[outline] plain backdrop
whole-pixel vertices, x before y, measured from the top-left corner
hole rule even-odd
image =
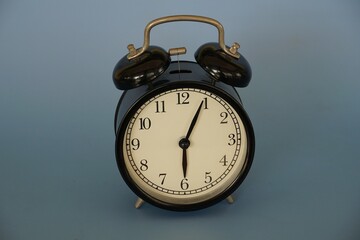
[[[360,240],[360,106],[360,2],[356,0],[306,0],[302,1],[276,0],[269,1],[261,0],[218,1],[212,0],[184,1],[109,0],[99,1],[62,0],[0,0],[0,240],[31,239],[69,239],[73,240],[112,239],[237,239],[262,240],[297,239]],[[228,45],[237,40],[241,45],[240,51],[252,65],[253,77],[249,87],[238,90],[253,123],[256,136],[256,151],[253,166],[247,178],[234,195],[237,201],[232,205],[223,202],[204,210],[184,213],[162,210],[147,204],[137,211],[133,206],[136,197],[123,181],[117,169],[114,152],[113,118],[116,104],[121,94],[113,85],[111,75],[116,62],[127,53],[126,46],[131,42],[137,47],[142,46],[144,25],[156,18],[175,14],[191,14],[208,16],[219,20],[225,28],[225,40]],[[180,59],[193,60],[193,53],[203,43],[217,40],[216,28],[203,24],[183,22],[157,26],[151,33],[151,43],[166,48],[186,46],[189,52]]]

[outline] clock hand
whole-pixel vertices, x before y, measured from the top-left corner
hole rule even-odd
[[[187,168],[187,154],[186,150],[190,145],[190,141],[188,139],[184,138],[182,138],[179,143],[179,146],[183,149],[182,156],[182,165],[184,178],[186,178]]]
[[[186,178],[187,168],[187,155],[186,148],[183,148],[182,163],[183,172],[184,178]]]
[[[196,123],[200,113],[203,103],[203,101],[202,101],[197,110],[193,118],[187,133],[185,138],[183,138],[180,140],[179,145],[183,150],[182,157],[182,165],[184,178],[186,178],[187,168],[187,154],[186,150],[190,145],[189,137]]]
[[[199,115],[201,109],[204,101],[202,101],[195,114],[193,118],[187,133],[185,138],[188,139],[189,139],[191,133],[194,127]]]

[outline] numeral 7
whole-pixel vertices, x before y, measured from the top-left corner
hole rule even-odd
[[[161,179],[162,177],[161,181],[161,185],[163,185],[167,174],[165,173],[160,173],[159,176]]]

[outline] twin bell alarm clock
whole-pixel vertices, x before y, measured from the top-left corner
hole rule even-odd
[[[217,21],[207,17],[187,15],[177,15],[155,19],[145,27],[143,47],[136,48],[131,43],[128,47],[129,52],[116,65],[113,72],[113,81],[116,87],[123,91],[117,106],[114,121],[116,136],[115,149],[117,164],[122,177],[131,190],[139,197],[134,206],[138,209],[144,201],[164,209],[179,211],[186,211],[202,209],[226,199],[231,203],[234,199],[231,194],[240,186],[250,169],[254,155],[255,144],[253,127],[235,87],[247,87],[251,78],[251,68],[246,59],[238,53],[239,43],[234,43],[230,48],[224,44],[224,27]],[[186,47],[171,48],[167,51],[158,46],[150,45],[150,31],[154,26],[175,21],[188,21],[205,23],[216,27],[218,31],[218,42],[204,43],[194,54],[196,61],[173,61],[171,57],[186,53]]]

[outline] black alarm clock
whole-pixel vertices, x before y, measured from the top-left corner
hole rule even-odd
[[[246,59],[238,53],[239,44],[235,43],[230,47],[224,44],[224,27],[217,21],[207,17],[188,15],[177,15],[155,19],[146,26],[143,47],[136,49],[131,43],[128,47],[129,53],[118,62],[113,71],[113,79],[115,86],[123,92],[117,106],[114,121],[116,136],[115,150],[117,163],[121,175],[128,186],[139,197],[134,207],[138,208],[144,202],[169,210],[182,211],[196,210],[208,207],[224,199],[233,202],[232,194],[244,180],[251,166],[254,156],[255,142],[252,124],[234,87],[247,87],[251,78],[251,68]],[[195,61],[172,61],[171,57],[187,52],[185,47],[173,48],[167,51],[160,47],[149,45],[150,31],[156,25],[176,21],[192,21],[206,23],[217,27],[219,35],[218,42],[206,43],[195,52]]]

